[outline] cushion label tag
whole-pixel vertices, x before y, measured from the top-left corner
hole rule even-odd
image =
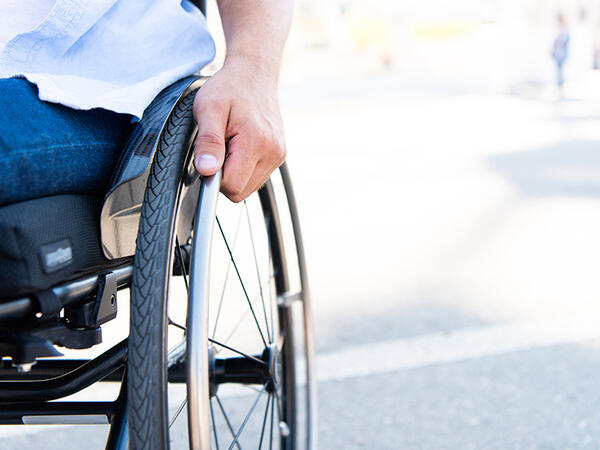
[[[45,273],[51,273],[61,269],[69,265],[73,262],[72,246],[70,240],[66,239],[64,240],[42,246],[39,251],[42,266]]]

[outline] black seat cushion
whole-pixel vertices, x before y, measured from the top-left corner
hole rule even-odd
[[[116,265],[120,261],[109,261],[103,255],[100,243],[99,220],[102,198],[90,195],[55,195],[21,202],[0,207],[0,299],[5,299],[42,290],[80,275]]]

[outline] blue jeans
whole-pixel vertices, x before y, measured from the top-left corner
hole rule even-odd
[[[6,204],[49,195],[73,193],[104,194],[120,152],[124,146],[132,129],[131,116],[100,109],[82,111],[38,100],[36,86],[23,79],[16,78],[0,79],[0,205]]]

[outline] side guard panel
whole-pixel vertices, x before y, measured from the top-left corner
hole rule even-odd
[[[164,89],[153,101],[144,112],[142,119],[136,126],[124,150],[113,176],[111,187],[106,195],[101,214],[101,236],[103,252],[108,259],[115,259],[130,256],[135,253],[135,244],[138,228],[142,202],[152,160],[164,126],[173,109],[180,99],[189,92],[202,86],[205,78],[187,77]]]

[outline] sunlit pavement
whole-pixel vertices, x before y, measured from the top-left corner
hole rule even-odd
[[[290,163],[300,207],[308,256],[319,358],[320,449],[372,448],[479,449],[534,448],[600,448],[600,310],[598,272],[600,261],[600,103],[577,100],[553,101],[545,96],[520,97],[457,90],[447,86],[403,82],[388,74],[369,78],[283,87],[282,94]],[[4,434],[2,448],[102,448],[103,430],[95,428],[53,428],[52,445],[40,432]]]
[[[318,87],[295,86],[283,92],[290,158],[301,207],[311,277],[320,367],[320,442],[322,448],[599,448],[600,442],[598,403],[600,399],[600,289],[598,279],[600,249],[600,103],[570,99],[558,103],[548,95],[509,96],[465,91],[396,80],[392,75],[360,80],[341,81]]]

